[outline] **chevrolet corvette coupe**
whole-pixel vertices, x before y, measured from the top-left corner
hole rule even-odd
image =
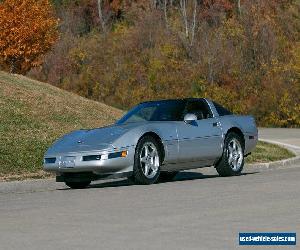
[[[215,167],[220,176],[228,176],[239,175],[243,169],[245,156],[249,155],[256,145],[258,138],[258,133],[254,118],[250,116],[235,115],[220,105],[208,99],[200,98],[189,98],[187,99],[177,99],[143,102],[132,109],[114,124],[106,127],[74,131],[58,139],[47,151],[44,157],[44,171],[56,172],[56,181],[65,183],[72,188],[85,188],[93,181],[105,178],[127,177],[138,184],[152,184],[160,179],[171,180],[181,170],[211,166]]]

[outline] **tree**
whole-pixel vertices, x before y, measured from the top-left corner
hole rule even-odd
[[[106,27],[102,12],[102,0],[99,0],[97,1],[98,5],[98,10],[100,23],[102,28],[103,32],[106,32]]]
[[[40,57],[48,51],[58,38],[58,33],[57,29],[58,25],[58,19],[54,17],[52,7],[48,0],[5,0],[0,3],[0,65],[4,70],[8,70],[13,73],[25,74],[32,67],[37,66],[42,62]]]
[[[300,5],[291,0],[141,0],[56,0],[64,3],[56,8],[57,14],[61,21],[60,29],[61,39],[45,57],[43,66],[35,68],[29,73],[34,77],[83,96],[112,105],[126,109],[139,102],[154,98],[179,98],[187,96],[207,97],[213,99],[240,114],[249,113],[255,116],[258,124],[262,126],[284,126],[297,127],[300,123],[300,52],[299,27]],[[97,6],[99,1],[106,32],[102,30]]]
[[[122,0],[97,0],[97,5],[99,21],[103,32],[106,33],[107,33],[108,30],[107,29],[108,22],[112,20],[113,19],[117,19],[120,17],[122,9]]]

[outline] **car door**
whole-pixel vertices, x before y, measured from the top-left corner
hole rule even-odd
[[[191,123],[187,123],[183,121],[178,123],[177,130],[178,134],[179,154],[178,161],[179,163],[190,162],[202,162],[204,165],[213,164],[217,157],[218,157],[222,154],[222,150],[221,146],[222,142],[222,132],[217,119],[213,116],[211,111],[208,105],[204,99],[195,99],[187,102],[184,114],[188,113],[192,113],[196,115],[198,120]]]

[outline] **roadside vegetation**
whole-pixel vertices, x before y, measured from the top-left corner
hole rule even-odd
[[[143,100],[185,97],[208,97],[231,109],[234,113],[253,114],[259,126],[300,127],[300,0],[294,0],[151,0],[0,0],[0,69],[29,76],[39,80],[80,95],[125,110]]]
[[[112,123],[124,113],[119,110],[101,103],[86,99],[53,86],[18,75],[13,75],[0,71],[0,165],[0,180],[9,179],[39,178],[48,176],[42,170],[42,161],[43,155],[50,144],[59,137],[70,131],[83,128],[91,128],[103,126]],[[251,156],[247,157],[247,162],[264,162],[278,160],[294,156],[288,151],[275,145],[259,142],[258,146]]]
[[[296,155],[292,153],[292,152],[282,147],[277,145],[259,141],[255,149],[252,153],[251,155],[246,158],[246,163],[262,163],[274,161],[277,161],[293,157]]]
[[[37,80],[31,80],[24,76],[0,72],[0,178],[19,178],[18,176],[39,177],[43,175],[41,171],[42,157],[46,149],[55,139],[69,131],[81,128],[99,127],[111,123],[130,107],[144,100],[187,97],[209,97],[239,114],[253,114],[259,126],[300,127],[300,0],[294,0],[153,0],[0,0],[0,70],[26,75]],[[248,162],[278,160],[292,156],[290,152],[274,145],[259,143],[255,152],[248,158]]]

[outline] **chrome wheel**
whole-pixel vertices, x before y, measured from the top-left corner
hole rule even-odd
[[[141,151],[140,152],[140,162],[144,176],[150,179],[154,177],[157,174],[159,167],[160,162],[159,155],[158,151],[155,145],[151,142],[146,142],[143,146]]]
[[[228,158],[228,163],[232,170],[237,171],[241,168],[243,161],[243,151],[242,147],[240,143],[237,139],[234,138],[229,141],[227,150]]]

